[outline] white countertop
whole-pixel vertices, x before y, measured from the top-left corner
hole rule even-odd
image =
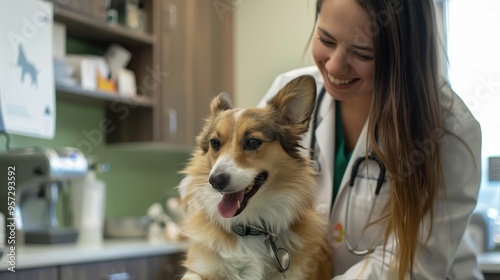
[[[18,246],[16,252],[16,270],[30,268],[91,262],[120,259],[125,258],[141,257],[163,255],[171,254],[186,251],[188,246],[187,243],[171,243],[153,244],[144,239],[118,239],[114,240],[105,240],[102,244],[98,245],[86,246],[74,244],[42,245],[30,245]],[[0,271],[5,271],[9,266],[6,257],[7,252],[2,257],[0,263]]]

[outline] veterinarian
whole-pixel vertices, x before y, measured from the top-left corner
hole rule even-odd
[[[481,131],[478,123],[459,97],[439,77],[438,66],[444,59],[438,59],[438,46],[432,0],[404,1],[358,0],[318,0],[316,24],[311,40],[312,53],[317,66],[293,70],[278,76],[262,101],[261,105],[293,78],[305,74],[313,75],[317,81],[318,101],[315,117],[303,144],[305,150],[312,149],[311,157],[318,172],[317,181],[319,187],[317,209],[330,222],[329,240],[333,249],[333,271],[336,279],[483,279],[466,225],[476,204],[480,180]]]

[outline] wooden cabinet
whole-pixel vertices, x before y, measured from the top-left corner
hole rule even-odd
[[[165,83],[161,84],[161,128],[161,139],[169,143],[194,145],[196,137],[209,113],[209,104],[212,98],[221,92],[233,93],[232,13],[227,13],[222,17],[214,4],[218,1],[194,0],[166,0],[162,2],[161,15],[161,33],[160,37],[162,72],[169,73]]]
[[[100,280],[117,279],[130,280],[134,279],[138,280],[142,279],[147,280],[175,280],[181,278],[181,273],[178,267],[178,255],[163,256],[132,259],[128,259],[112,261],[80,264],[64,266],[60,267],[60,276],[59,280],[86,280],[93,279]]]
[[[5,280],[31,280],[35,279],[40,280],[133,280],[177,280],[182,278],[184,271],[180,264],[185,254],[178,253],[169,255],[134,258],[77,264],[66,265],[54,267],[19,270],[14,273],[8,271],[4,272],[0,272],[0,279]]]
[[[194,0],[142,0],[147,22],[145,32],[138,32],[119,25],[108,26],[100,14],[83,13],[75,7],[74,3],[87,1],[72,1],[72,5],[63,5],[57,0],[53,0],[55,9],[55,21],[66,24],[67,37],[91,44],[94,47],[104,50],[113,43],[119,44],[132,52],[133,56],[127,68],[135,72],[137,86],[140,96],[136,98],[128,98],[102,92],[90,91],[56,84],[57,99],[80,103],[84,102],[102,107],[106,114],[106,118],[100,128],[105,136],[107,143],[159,142],[192,147],[196,136],[201,129],[204,119],[208,116],[210,99],[224,90],[231,95],[233,90],[232,16],[231,12],[224,13],[223,18],[214,3],[220,1]],[[92,0],[91,2],[100,3],[105,0]]]
[[[488,273],[484,273],[485,280],[500,280],[500,274]]]
[[[97,124],[106,138],[107,143],[140,142],[150,142],[156,140],[154,136],[155,126],[160,125],[154,122],[154,114],[158,107],[154,105],[159,93],[153,82],[156,74],[155,69],[159,68],[158,62],[159,58],[159,46],[157,38],[154,33],[154,24],[155,20],[153,11],[160,2],[156,0],[142,0],[146,21],[146,29],[142,31],[133,30],[118,24],[110,26],[102,15],[105,1],[101,0],[82,1],[84,0],[67,1],[51,0],[54,4],[54,21],[64,24],[66,29],[67,42],[76,42],[81,45],[85,44],[95,50],[93,54],[102,55],[111,44],[118,44],[133,53],[127,68],[135,72],[138,97],[126,97],[113,93],[85,90],[77,86],[69,86],[56,83],[56,98],[60,100],[76,103],[84,103],[102,107],[105,112],[106,118],[102,124]],[[86,54],[71,49],[67,44],[67,53]],[[97,9],[101,12],[92,12]]]
[[[33,279],[40,280],[58,280],[57,272],[58,272],[56,267],[50,267],[48,268],[40,268],[21,270],[16,270],[16,272],[12,272],[8,271],[4,272],[0,272],[0,279],[5,280],[35,280]]]

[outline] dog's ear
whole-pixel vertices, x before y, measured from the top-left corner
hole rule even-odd
[[[294,79],[284,86],[272,99],[267,102],[267,105],[277,110],[279,114],[279,120],[282,124],[289,125],[301,125],[300,133],[307,131],[312,114],[315,106],[316,88],[316,83],[313,77],[309,75],[303,75]]]
[[[205,120],[205,124],[202,130],[198,136],[197,135],[196,141],[197,145],[202,149],[203,153],[207,153],[209,148],[209,141],[210,143],[209,137],[210,133],[213,129],[213,125],[212,117],[217,116],[220,112],[231,109],[233,108],[231,100],[229,96],[226,92],[221,92],[215,97],[211,100],[210,107],[211,113],[211,117],[209,116]]]
[[[216,115],[218,112],[227,110],[233,108],[232,103],[232,102],[229,95],[225,92],[221,92],[211,101],[211,105],[210,106],[212,115]]]

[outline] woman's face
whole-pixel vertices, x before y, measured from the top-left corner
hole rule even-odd
[[[373,33],[369,31],[373,26],[370,15],[354,0],[325,0],[322,5],[313,40],[312,49],[314,59],[324,79],[326,91],[334,98],[342,101],[353,100],[361,98],[371,98],[373,90],[374,66]]]

